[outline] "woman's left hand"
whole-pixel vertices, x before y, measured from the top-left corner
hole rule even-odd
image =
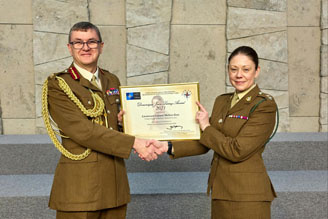
[[[199,123],[201,129],[203,132],[206,128],[206,127],[210,126],[208,113],[204,107],[197,101],[196,102],[197,106],[198,104],[199,110],[196,114],[196,119],[197,123]]]

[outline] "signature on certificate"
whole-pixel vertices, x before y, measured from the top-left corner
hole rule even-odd
[[[178,129],[182,130],[183,128],[183,126],[179,125],[172,125],[170,126],[166,129],[171,130]]]

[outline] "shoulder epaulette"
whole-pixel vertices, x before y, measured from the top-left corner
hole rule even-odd
[[[48,79],[52,79],[59,75],[63,74],[64,73],[66,72],[56,72],[58,73],[53,73],[48,76]]]
[[[80,75],[79,75],[77,70],[74,66],[73,64],[68,70],[68,71],[73,79],[76,80],[80,78]]]
[[[264,93],[260,91],[258,96],[259,96],[266,99],[267,100],[273,100],[273,97],[271,95]]]

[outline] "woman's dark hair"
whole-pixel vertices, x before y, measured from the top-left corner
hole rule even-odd
[[[243,46],[236,48],[230,55],[228,59],[229,64],[231,60],[234,56],[241,54],[248,56],[254,63],[255,65],[255,70],[256,68],[257,70],[259,61],[258,60],[258,56],[256,52],[253,48],[247,46]]]
[[[74,24],[72,28],[70,30],[68,38],[68,42],[70,42],[72,33],[74,31],[86,31],[90,29],[95,30],[98,36],[100,42],[102,42],[102,38],[99,30],[98,27],[93,24],[89,22],[79,22],[75,24]]]

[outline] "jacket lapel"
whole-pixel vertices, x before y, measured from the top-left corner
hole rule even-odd
[[[100,67],[99,70],[99,76],[101,83],[102,87],[102,91],[105,92],[109,85],[109,79],[108,81],[107,76],[106,78],[103,71]]]
[[[232,97],[233,97],[233,93],[229,96],[227,96],[226,100],[226,104],[225,102],[222,112],[222,118],[226,118],[228,113],[230,109]]]
[[[254,101],[260,90],[259,89],[257,85],[250,91],[227,112],[230,114],[232,114],[241,110],[246,106],[250,104]]]
[[[224,121],[227,116],[229,109],[230,109],[231,97],[234,94],[229,95],[227,93],[223,100],[218,103],[220,105],[215,105],[212,112],[211,119],[211,124],[217,126],[218,126],[219,129],[221,125],[224,124]]]
[[[86,79],[82,76],[81,76],[80,80],[80,84],[85,87],[88,88],[89,88],[93,90],[99,90],[99,88],[93,85],[90,81]]]

